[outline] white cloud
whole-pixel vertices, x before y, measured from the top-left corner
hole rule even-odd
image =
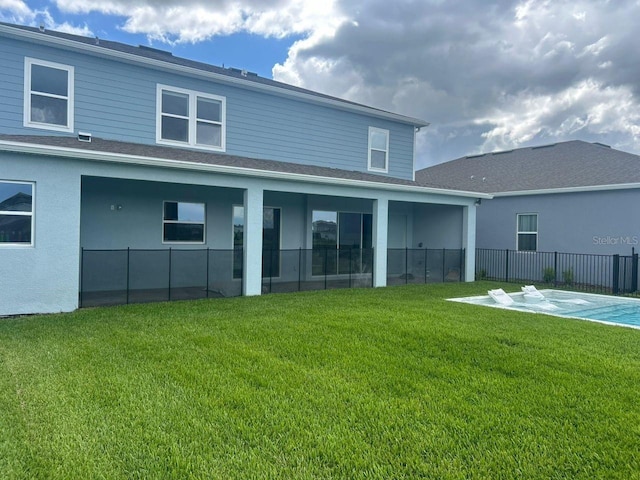
[[[493,110],[487,117],[474,119],[474,123],[487,126],[488,130],[481,136],[485,139],[480,150],[487,151],[499,150],[517,147],[539,136],[553,141],[576,137],[582,134],[626,134],[633,138],[640,135],[640,113],[637,100],[628,86],[607,86],[593,80],[586,80],[554,94],[537,95],[524,92],[518,95],[506,97]]]
[[[41,10],[35,9],[31,9],[23,0],[0,0],[0,19],[12,23],[32,25],[41,24],[48,29],[73,34],[88,36],[92,35],[90,28],[85,24],[82,26],[75,26],[67,22],[57,23],[47,8]]]
[[[33,20],[34,14],[25,2],[21,0],[0,0],[0,18],[4,21],[19,23],[26,23]]]
[[[313,34],[319,31],[336,27],[342,20],[336,9],[334,0],[321,2],[306,0],[265,0],[261,1],[241,0],[230,0],[211,3],[198,0],[168,0],[151,2],[143,0],[56,0],[57,7],[63,12],[78,13],[100,12],[104,14],[121,16],[127,18],[121,28],[130,33],[139,33],[146,34],[150,40],[157,40],[169,43],[185,43],[202,41],[217,35],[229,35],[234,33],[243,32],[269,37],[281,38],[294,34]]]

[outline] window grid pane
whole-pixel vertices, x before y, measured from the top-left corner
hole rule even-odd
[[[537,234],[518,234],[518,251],[537,251]]]
[[[0,214],[0,244],[5,243],[30,244],[32,236],[31,231],[32,219],[31,215],[12,215]]]
[[[371,150],[371,168],[386,169],[386,152],[382,151],[375,150]]]
[[[189,114],[189,99],[188,95],[173,92],[163,91],[162,96],[162,113],[174,115],[188,118]]]
[[[532,214],[528,215],[518,215],[518,232],[537,232],[537,214]]]
[[[178,141],[187,143],[189,138],[189,129],[188,120],[174,117],[163,116],[162,121],[162,139],[169,140]]]
[[[31,91],[41,93],[54,95],[64,97],[68,97],[68,72],[64,70],[36,64],[31,64]]]
[[[196,136],[197,140],[197,144],[215,146],[221,146],[221,126],[216,124],[206,123],[199,121],[197,124]]]
[[[197,102],[197,116],[198,120],[207,120],[213,122],[221,122],[221,102],[200,97],[198,97]]]

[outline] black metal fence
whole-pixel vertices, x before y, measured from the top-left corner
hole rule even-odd
[[[389,249],[387,255],[387,285],[393,285],[422,283],[460,282],[464,280],[464,249]]]
[[[238,296],[242,294],[242,279],[233,279],[234,250],[194,249],[190,250],[170,249],[154,250],[132,249],[110,250],[92,250],[82,249],[81,254],[80,285],[79,302],[81,307],[203,298]]]
[[[630,256],[618,255],[584,254],[553,252],[540,252],[488,249],[477,248],[476,253],[476,279],[487,279],[521,283],[525,282],[568,287],[572,289],[598,293],[620,294],[638,293],[638,255],[634,250]]]
[[[263,252],[262,293],[280,293],[302,291],[344,288],[369,288],[373,286],[373,249],[339,249],[323,248],[319,249],[267,250]]]
[[[79,304],[83,307],[218,297],[242,296],[243,285],[242,281],[243,261],[242,250],[186,249],[169,249],[149,250],[138,249],[98,250],[81,249],[81,258]],[[262,293],[288,292],[340,288],[373,287],[373,249],[317,249],[311,250],[297,249],[293,250],[271,250],[263,252],[262,268],[263,272]]]

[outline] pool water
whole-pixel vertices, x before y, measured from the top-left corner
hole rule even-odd
[[[525,301],[523,293],[509,293],[510,297],[514,300],[513,304],[507,306],[499,305],[489,296],[480,296],[448,299],[454,301],[473,304],[528,312],[541,313],[563,317],[577,318],[640,329],[640,299],[574,292],[553,290],[539,290],[545,296],[545,301],[538,303],[532,303]]]

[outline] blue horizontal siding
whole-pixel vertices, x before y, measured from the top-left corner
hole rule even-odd
[[[162,84],[226,97],[227,121],[226,153],[236,155],[367,172],[368,127],[372,126],[390,130],[389,175],[404,178],[413,178],[413,130],[412,126],[280,96],[112,60],[0,37],[0,58],[3,64],[2,87],[0,98],[3,113],[0,117],[0,131],[5,133],[50,135],[51,131],[23,127],[24,56],[75,66],[75,130],[89,132],[97,137],[146,144],[156,144],[156,85]]]

